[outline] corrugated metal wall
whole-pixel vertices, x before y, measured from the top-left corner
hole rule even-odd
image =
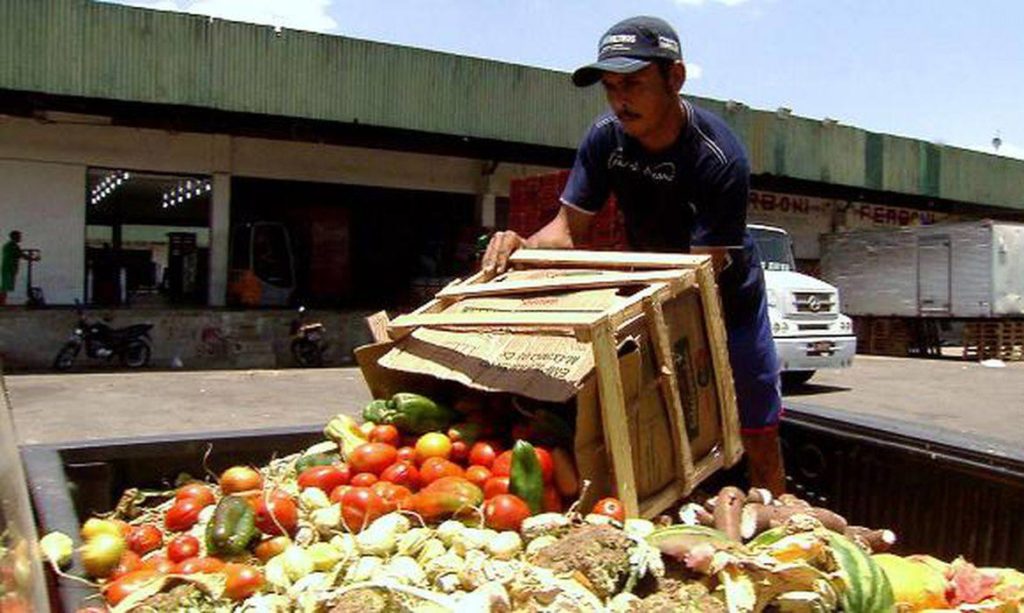
[[[187,105],[231,111],[347,122],[574,149],[589,122],[605,108],[599,87],[581,90],[571,86],[565,73],[347,38],[261,26],[80,0],[0,0],[0,88],[130,101]],[[1024,210],[1024,162],[790,116],[726,105],[720,101],[696,100],[725,118],[748,146],[753,172]]]

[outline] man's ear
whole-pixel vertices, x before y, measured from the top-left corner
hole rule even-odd
[[[682,88],[686,79],[686,71],[685,64],[681,61],[673,63],[669,72],[669,82],[673,92],[679,92]]]

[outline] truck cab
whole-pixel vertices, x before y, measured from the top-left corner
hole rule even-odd
[[[819,368],[842,368],[851,366],[856,350],[856,338],[853,333],[851,319],[841,313],[838,289],[818,279],[797,272],[789,235],[781,228],[759,225],[749,225],[748,229],[756,244],[764,270],[770,321],[782,372],[782,381],[785,386],[799,385],[809,380]]]

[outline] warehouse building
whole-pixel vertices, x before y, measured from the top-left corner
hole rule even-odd
[[[207,329],[250,324],[253,345],[270,335],[255,321],[276,309],[303,303],[345,314],[417,304],[438,284],[471,270],[478,236],[504,224],[510,180],[569,167],[579,137],[605,104],[599,89],[577,90],[561,72],[360,40],[81,0],[8,0],[0,8],[0,233],[21,230],[25,246],[40,250],[32,281],[50,305],[88,304],[118,309],[120,319],[198,317],[175,334],[198,343]],[[763,112],[732,101],[694,100],[725,118],[745,142],[752,162],[751,220],[783,226],[792,233],[800,266],[812,270],[821,256],[819,236],[846,229],[988,216],[1024,220],[1024,162],[795,116],[784,110]],[[10,303],[24,303],[27,288],[24,270]],[[19,362],[11,331],[4,333],[8,361]],[[70,314],[34,315],[62,334],[54,319]],[[258,316],[242,317],[237,307],[263,307]],[[34,317],[8,308],[0,317]],[[176,357],[197,349],[167,349]],[[336,325],[354,331],[358,320]]]

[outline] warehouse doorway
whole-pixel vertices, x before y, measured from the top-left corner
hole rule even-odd
[[[89,168],[87,172],[85,261],[86,265],[86,302],[105,306],[133,306],[206,305],[208,290],[209,216],[212,188],[211,177],[198,175],[176,175],[124,169]]]
[[[240,234],[260,223],[266,228],[280,228],[289,244],[294,264],[294,289],[287,303],[326,308],[399,309],[422,303],[452,278],[466,274],[475,264],[474,253],[475,239],[484,231],[474,222],[475,196],[467,194],[323,183],[274,180],[236,177],[232,181],[232,245],[241,245]],[[229,283],[229,302],[238,305],[246,304],[242,296],[245,284]],[[245,272],[234,267],[233,255],[228,279],[238,280]],[[258,306],[275,306],[263,300]]]

